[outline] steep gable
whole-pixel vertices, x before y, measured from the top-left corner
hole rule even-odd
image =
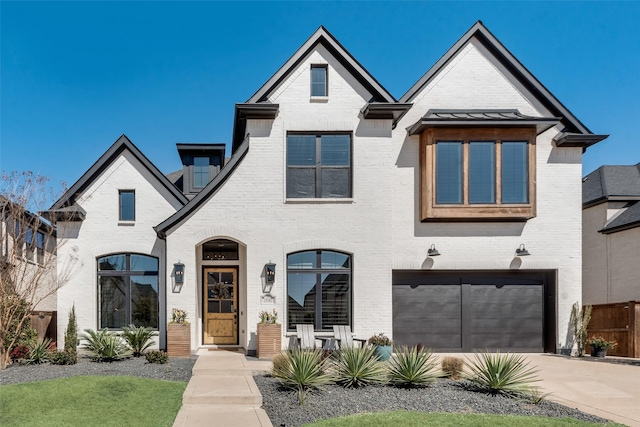
[[[76,217],[81,220],[82,216],[77,216],[76,212],[83,210],[75,204],[87,188],[93,184],[98,178],[123,152],[127,151],[133,155],[151,175],[156,180],[156,184],[166,189],[175,200],[182,205],[186,204],[188,200],[157,168],[154,164],[150,162],[146,156],[123,134],[82,176],[82,177],[71,186],[51,207],[48,212],[48,216],[53,219],[72,218]]]
[[[555,139],[558,146],[576,146],[587,147],[607,137],[606,135],[595,135],[585,126],[518,61],[494,35],[485,26],[480,20],[468,30],[398,101],[402,103],[412,103],[428,85],[433,83],[436,79],[441,78],[443,73],[451,69],[452,62],[459,60],[470,60],[465,58],[467,53],[481,50],[499,65],[505,72],[504,74],[513,86],[531,94],[532,98],[552,116],[559,118],[564,127],[563,132]],[[489,108],[489,106],[483,106],[480,108]]]

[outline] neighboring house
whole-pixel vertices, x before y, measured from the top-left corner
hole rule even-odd
[[[317,334],[330,333],[333,324],[348,325],[362,339],[380,331],[392,336],[396,344],[420,344],[443,352],[491,348],[515,351],[557,352],[572,344],[567,341],[571,305],[581,299],[581,163],[583,150],[607,136],[593,134],[546,89],[479,21],[398,101],[324,28],[320,27],[247,102],[236,104],[232,148],[227,162],[219,145],[178,144],[183,171],[165,176],[123,135],[51,208],[50,214],[64,224],[65,251],[74,247],[82,268],[58,294],[58,310],[65,313],[75,303],[79,328],[119,328],[131,322],[159,329],[161,347],[166,346],[166,326],[173,308],[186,309],[191,326],[191,349],[213,344],[238,346],[255,351],[259,311],[277,309],[286,339],[300,322],[314,325]],[[58,330],[63,332],[66,319],[60,315]]]
[[[590,304],[621,303],[640,299],[640,263],[638,263],[638,253],[640,249],[640,163],[628,166],[602,166],[588,175],[583,180],[583,303]]]

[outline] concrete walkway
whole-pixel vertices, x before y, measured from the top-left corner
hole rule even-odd
[[[581,359],[549,354],[550,355],[526,355],[532,364],[540,369],[538,376],[542,381],[538,383],[545,393],[552,393],[546,399],[632,427],[640,427],[640,366],[627,364],[591,360],[587,357]]]
[[[199,426],[234,427],[240,426],[247,427],[273,427],[265,411],[261,409],[262,397],[253,379],[254,372],[271,370],[271,360],[247,359],[242,353],[229,351],[210,351],[206,349],[202,349],[198,351],[198,358],[193,368],[193,374],[183,394],[183,404],[174,423],[174,427],[195,427]]]

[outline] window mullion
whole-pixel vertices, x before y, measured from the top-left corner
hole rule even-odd
[[[469,205],[469,181],[468,183],[469,175],[469,140],[464,140],[463,143],[463,172],[462,170],[463,178],[462,176],[463,182],[463,205]]]
[[[496,145],[496,161],[495,159],[496,165],[496,204],[498,205],[502,204],[502,170],[501,172],[502,166],[502,140],[496,140],[495,147]]]
[[[322,178],[321,144],[321,135],[317,135],[316,138],[316,192],[315,197],[317,198],[321,197],[322,193]]]
[[[314,330],[322,330],[322,273],[318,272],[316,275],[316,292],[315,321]],[[318,269],[322,270],[322,258],[321,251],[317,251],[316,256],[316,265]]]

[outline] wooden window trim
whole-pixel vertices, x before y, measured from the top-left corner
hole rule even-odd
[[[429,128],[420,135],[420,218],[422,222],[431,221],[524,221],[536,217],[536,128]],[[463,141],[463,204],[436,204],[435,198],[436,186],[436,170],[435,145],[438,141]],[[469,168],[469,141],[496,141],[496,203],[490,204],[469,204],[469,194],[468,174]],[[528,141],[528,190],[529,202],[522,204],[502,204],[502,195],[501,171],[502,161],[502,141]]]

